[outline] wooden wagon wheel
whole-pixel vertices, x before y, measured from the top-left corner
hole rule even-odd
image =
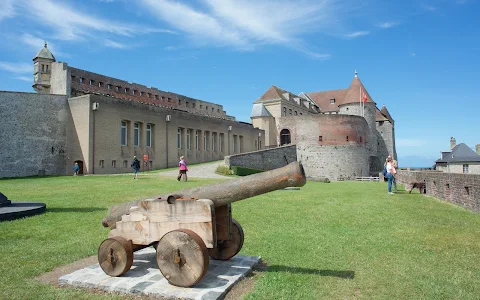
[[[243,245],[244,237],[244,233],[242,228],[236,220],[232,218],[232,240],[217,241],[217,246],[214,248],[208,250],[211,257],[217,260],[227,260],[231,258],[237,254],[241,249]]]
[[[99,264],[103,271],[107,274],[111,276],[120,276],[127,272],[131,267],[133,263],[133,249],[131,241],[129,241],[122,237],[117,236],[104,240],[100,245],[98,249],[98,258]]]
[[[207,271],[209,262],[208,252],[205,243],[195,232],[185,229],[177,229],[169,232],[162,237],[158,243],[156,256],[158,267],[165,278],[173,285],[183,287],[188,287],[192,286],[203,278]]]

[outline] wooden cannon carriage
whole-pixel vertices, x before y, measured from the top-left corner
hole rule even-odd
[[[100,244],[98,251],[99,264],[105,273],[111,276],[121,276],[132,267],[134,251],[150,246],[156,247],[156,261],[161,272],[170,283],[177,286],[188,287],[193,285],[203,278],[208,268],[210,258],[221,260],[228,260],[239,252],[243,245],[244,235],[242,228],[238,222],[232,218],[231,203],[287,187],[304,186],[306,179],[302,165],[298,162],[293,162],[285,167],[219,183],[187,189],[172,193],[112,206],[101,224],[111,229],[107,239]]]

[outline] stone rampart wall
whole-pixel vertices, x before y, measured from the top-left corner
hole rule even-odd
[[[233,166],[237,166],[255,169],[264,170],[266,171],[282,167],[294,161],[297,161],[297,154],[295,145],[290,145],[281,147],[239,154],[227,156],[225,156],[224,160],[226,165],[230,167]]]
[[[69,119],[69,113],[66,96],[16,92],[8,92],[0,91],[0,118],[1,122],[0,139],[1,143],[0,150],[0,177],[18,177],[40,175],[63,175],[65,171],[66,141],[66,130]]]
[[[416,182],[425,183],[425,191],[427,195],[430,195],[442,200],[458,205],[475,212],[480,212],[480,175],[476,174],[469,174],[447,173],[436,171],[417,171],[399,170],[397,174],[397,182],[404,184],[408,189],[410,184]]]

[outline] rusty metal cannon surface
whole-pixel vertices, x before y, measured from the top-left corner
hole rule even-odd
[[[228,260],[239,252],[243,245],[244,235],[242,228],[238,222],[232,218],[231,203],[283,188],[304,186],[306,179],[301,163],[295,161],[284,167],[223,182],[183,190],[153,197],[112,206],[101,224],[111,229],[107,239],[100,244],[98,251],[98,259],[101,267],[109,276],[120,276],[129,270],[133,262],[133,252],[151,245],[157,249],[156,261],[161,272],[170,283],[177,286],[189,287],[200,281],[207,271],[210,257],[221,260]]]

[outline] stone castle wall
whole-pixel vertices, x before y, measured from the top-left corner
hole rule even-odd
[[[475,212],[480,212],[480,174],[468,174],[448,173],[437,171],[417,171],[399,170],[396,177],[398,182],[407,185],[414,182],[421,182],[425,183],[425,190],[426,194],[437,198],[460,206]]]
[[[29,93],[0,91],[0,120],[2,120],[2,128],[0,132],[0,177],[17,177],[39,175],[65,175],[66,137],[66,131],[67,125],[70,121],[69,111],[66,96]]]
[[[285,166],[289,163],[297,160],[297,154],[295,145],[288,146],[284,146],[276,148],[252,152],[233,155],[227,156],[224,159],[225,163],[228,167],[235,166],[267,171]]]

